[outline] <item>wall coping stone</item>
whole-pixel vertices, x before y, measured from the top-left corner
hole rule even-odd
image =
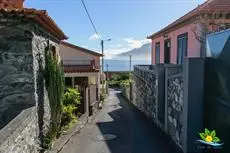
[[[0,130],[0,147],[5,144],[7,140],[12,139],[16,139],[18,137],[18,133],[22,133],[20,132],[24,130],[24,129],[33,119],[36,112],[36,106],[32,106],[34,107],[31,107],[22,111],[20,114],[7,124],[4,128]]]

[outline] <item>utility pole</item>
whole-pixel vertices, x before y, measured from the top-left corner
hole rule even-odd
[[[111,41],[111,39],[106,39],[108,40],[101,40],[101,44],[102,54],[102,85],[104,85],[104,79],[105,81],[104,74],[104,42],[107,41]]]
[[[132,86],[132,81],[131,83],[132,77],[132,56],[130,53],[129,58],[130,66],[129,79],[129,90],[130,88],[129,93],[129,100],[132,101],[132,93],[133,95]]]
[[[104,85],[104,40],[101,40],[101,44],[102,54],[102,85]]]
[[[108,80],[108,64],[106,64],[107,72],[106,76],[106,80]]]
[[[129,59],[130,65],[129,76],[131,80],[132,65],[132,55],[129,55]]]

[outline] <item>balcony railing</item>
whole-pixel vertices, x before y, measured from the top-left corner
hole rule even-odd
[[[62,60],[62,64],[64,68],[64,71],[67,72],[88,72],[99,71],[99,66],[97,65],[96,64],[95,60]]]
[[[95,60],[63,60],[62,62],[64,66],[71,66],[86,65],[95,65]]]

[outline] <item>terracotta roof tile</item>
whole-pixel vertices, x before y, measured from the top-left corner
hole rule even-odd
[[[24,0],[0,0],[0,8],[23,8],[23,4]]]
[[[45,10],[39,10],[27,8],[0,8],[0,12],[3,13],[13,13],[24,16],[26,18],[27,18],[31,19],[35,21],[52,33],[52,34],[58,38],[58,39],[63,40],[68,38],[64,33],[57,25],[48,14]]]

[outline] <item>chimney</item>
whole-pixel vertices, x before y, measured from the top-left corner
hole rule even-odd
[[[23,4],[25,0],[0,0],[0,9],[22,9],[23,8]]]

